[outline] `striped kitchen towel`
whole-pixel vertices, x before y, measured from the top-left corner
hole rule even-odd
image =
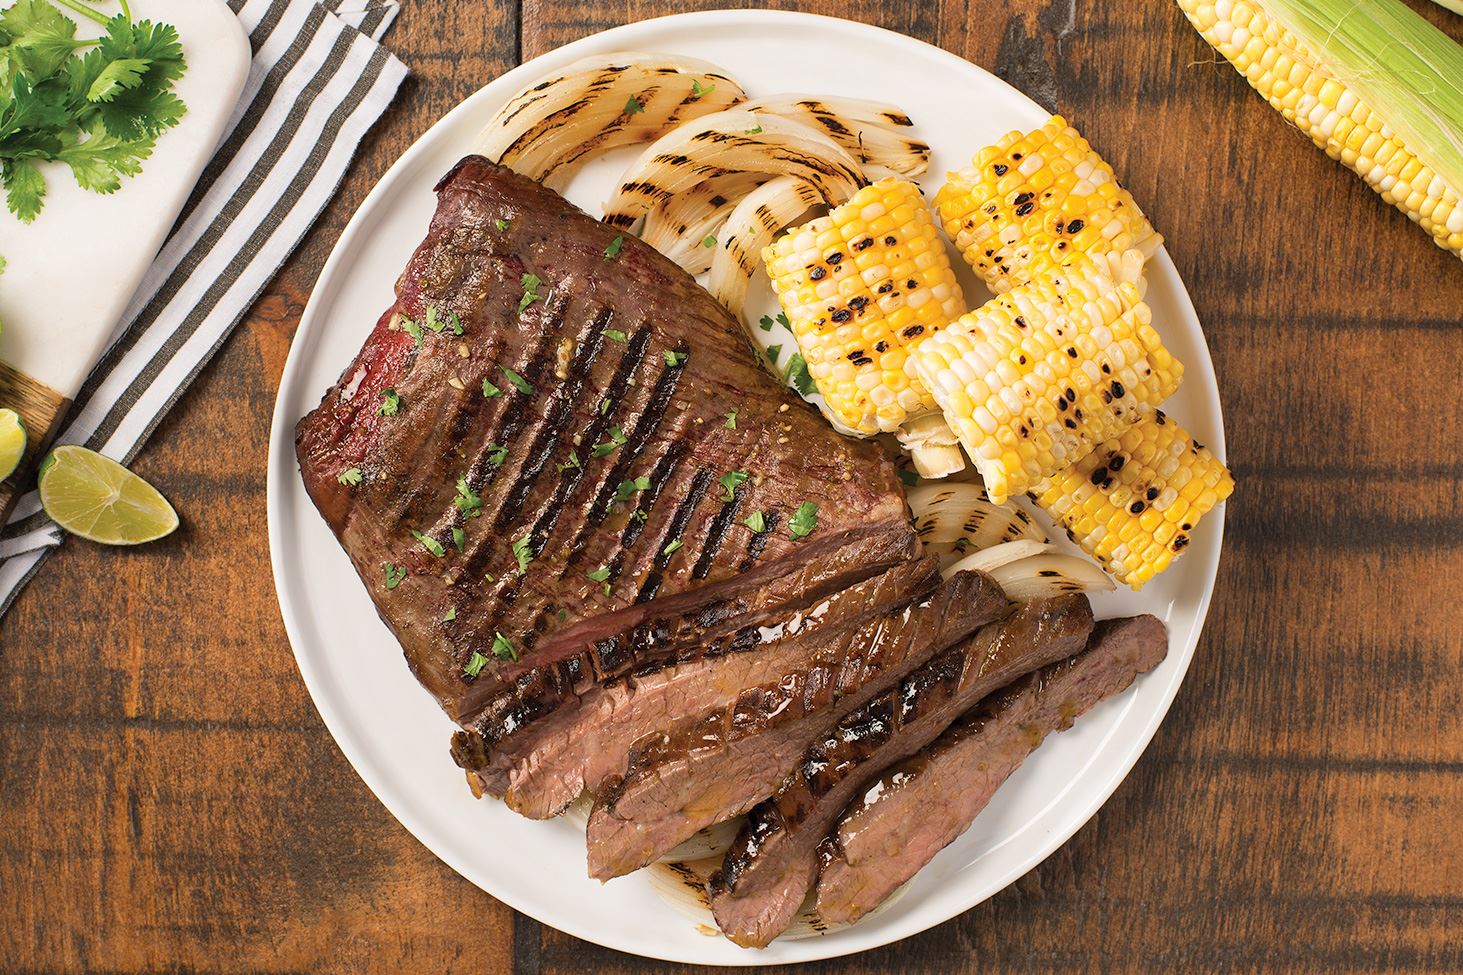
[[[112,344],[79,393],[57,442],[84,444],[129,464],[163,417],[245,314],[334,194],[362,137],[388,106],[406,75],[405,66],[378,43],[398,11],[397,0],[228,0],[250,37],[254,58],[245,88],[217,151],[123,317]],[[61,538],[60,530],[46,518],[34,491],[21,498],[0,536],[0,616]]]

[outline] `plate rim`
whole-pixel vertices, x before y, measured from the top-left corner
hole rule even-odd
[[[497,76],[437,119],[386,169],[350,217],[320,271],[293,338],[276,394],[267,449],[266,508],[272,579],[291,651],[314,705],[333,740],[363,783],[415,840],[465,880],[520,913],[557,930],[602,947],[655,960],[722,967],[772,966],[832,959],[893,944],[952,919],[981,904],[1042,863],[1088,823],[1126,779],[1164,721],[1191,664],[1211,605],[1223,543],[1226,506],[1221,504],[1207,516],[1215,541],[1203,553],[1189,552],[1185,561],[1207,577],[1193,614],[1192,641],[1180,649],[1178,667],[1126,751],[1108,757],[1106,779],[1091,794],[1070,830],[1054,830],[1036,843],[1019,868],[1009,869],[992,891],[958,898],[954,911],[935,910],[929,918],[914,914],[867,943],[833,943],[821,938],[800,943],[829,945],[835,949],[800,958],[769,958],[762,952],[746,951],[742,957],[727,961],[692,958],[646,945],[615,944],[585,926],[541,918],[512,893],[485,887],[454,857],[442,852],[423,835],[428,830],[399,813],[398,786],[374,774],[359,742],[336,731],[345,721],[324,693],[324,679],[308,656],[299,651],[301,628],[285,583],[280,501],[284,478],[297,478],[293,431],[297,418],[287,416],[287,398],[304,366],[303,337],[323,326],[319,307],[326,284],[338,273],[366,221],[416,158],[432,149],[433,134],[501,90],[518,88],[549,65],[603,49],[605,43],[649,29],[693,23],[710,29],[727,22],[764,22],[773,28],[820,27],[872,34],[925,58],[954,62],[957,69],[978,71],[1045,116],[1052,113],[994,73],[943,48],[884,27],[855,20],[790,10],[725,9],[685,12],[621,24],[554,48]],[[1165,247],[1160,247],[1150,261],[1178,284],[1173,298],[1198,326],[1198,355],[1185,359],[1186,370],[1202,379],[1215,431],[1209,438],[1211,452],[1222,461],[1228,455],[1219,388],[1206,334],[1185,284]]]

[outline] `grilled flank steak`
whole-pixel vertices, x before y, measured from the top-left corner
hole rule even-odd
[[[665,735],[643,743],[632,758],[629,774],[602,793],[589,819],[587,840],[590,874],[604,880],[644,866],[702,828],[745,812],[770,795],[794,770],[810,742],[820,741],[837,727],[841,718],[899,684],[900,677],[1004,613],[1008,604],[999,586],[985,573],[959,572],[924,598],[891,611],[824,645],[811,659],[762,684],[747,686],[731,705],[690,716]]]
[[[876,907],[969,827],[998,789],[1050,732],[1064,730],[1094,705],[1128,688],[1136,677],[1160,664],[1167,652],[1167,636],[1162,623],[1152,615],[1098,622],[1083,652],[1032,673],[984,699],[918,755],[889,769],[849,807],[820,849],[822,864],[817,887],[817,912],[826,923],[852,924]]]
[[[735,321],[682,270],[636,239],[601,225],[544,187],[478,157],[467,157],[442,179],[430,230],[396,285],[397,300],[376,324],[354,362],[295,431],[307,491],[344,547],[419,679],[457,720],[496,743],[631,669],[656,669],[766,613],[791,610],[913,557],[917,550],[894,468],[874,444],[842,438],[755,362]],[[771,605],[756,594],[802,571]],[[483,729],[476,718],[497,702],[496,725]]]
[[[891,765],[918,753],[964,712],[992,691],[1033,670],[1070,656],[1084,646],[1093,627],[1092,611],[1085,595],[1033,600],[1021,605],[1013,614],[905,676],[898,685],[846,716],[831,733],[813,742],[794,771],[771,798],[755,807],[721,867],[708,884],[709,899],[718,925],[728,938],[745,947],[762,947],[786,929],[818,874],[818,847],[856,792]]]

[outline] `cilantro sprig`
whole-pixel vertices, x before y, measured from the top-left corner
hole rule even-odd
[[[133,21],[125,2],[120,13],[109,17],[81,0],[66,0],[64,7],[106,28],[96,40],[76,39],[77,24],[46,0],[16,0],[0,14],[0,183],[5,188],[7,208],[25,223],[33,222],[43,209],[46,186],[39,162],[64,161],[81,188],[106,195],[118,190],[124,178],[136,175],[153,151],[158,136],[181,121],[187,108],[172,90],[187,67],[176,29],[146,20]]]

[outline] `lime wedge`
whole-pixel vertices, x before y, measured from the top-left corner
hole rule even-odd
[[[68,532],[102,544],[125,545],[145,543],[170,534],[180,524],[176,512],[162,495],[144,480],[110,459],[78,445],[63,445],[55,449],[40,466],[39,483],[41,503],[47,514]]]
[[[28,440],[27,431],[21,418],[17,412],[11,409],[0,409],[0,480],[7,478],[18,466],[24,454]]]

